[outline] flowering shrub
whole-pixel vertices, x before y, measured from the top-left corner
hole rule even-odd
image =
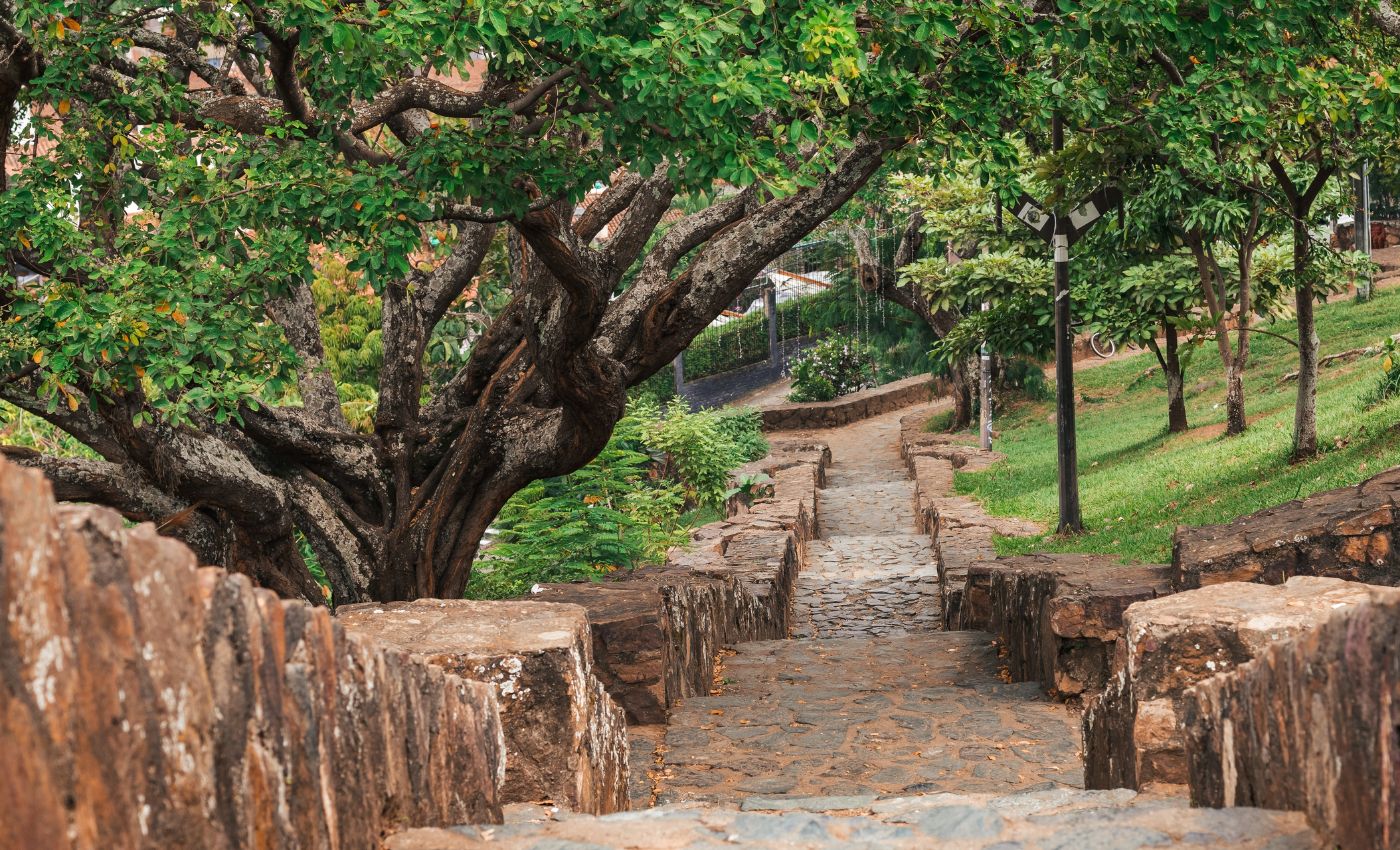
[[[873,355],[870,349],[851,337],[837,334],[825,339],[796,359],[792,368],[793,388],[787,399],[796,402],[825,401],[875,385],[872,367]]]

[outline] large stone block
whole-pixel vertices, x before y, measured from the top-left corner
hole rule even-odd
[[[503,802],[550,801],[584,813],[605,813],[627,809],[627,740],[623,713],[593,673],[592,645],[586,611],[577,605],[457,600],[421,600],[409,602],[343,606],[336,615],[344,627],[355,634],[405,650],[450,673],[490,685],[496,690],[507,749],[505,778],[501,790]]]
[[[0,847],[103,850],[377,848],[383,833],[414,826],[501,820],[497,788],[505,762],[499,720],[490,689],[347,634],[325,609],[279,599],[238,575],[197,567],[191,551],[145,524],[128,530],[119,515],[104,509],[56,507],[44,476],[0,462],[0,604],[7,616],[0,634],[0,736]]]
[[[1188,687],[1247,662],[1271,644],[1316,627],[1340,608],[1369,599],[1377,590],[1358,583],[1315,577],[1295,577],[1278,586],[1243,583],[1220,584],[1130,605],[1123,616],[1123,644],[1107,689],[1089,705],[1084,715],[1086,783],[1090,788],[1124,787],[1141,788],[1151,783],[1185,784],[1188,776],[1181,714]]]
[[[978,597],[968,608],[979,611],[986,606],[991,631],[999,636],[1013,681],[1038,681],[1063,699],[1100,691],[1108,682],[1115,644],[1122,635],[1124,612],[1129,606],[1170,592],[1167,565],[1124,565],[1107,556],[1071,554],[1039,554],[979,563],[968,583],[969,594]],[[986,602],[981,599],[984,586]]]
[[[1331,616],[1317,628],[1271,645],[1231,672],[1206,679],[1187,692],[1183,713],[1192,804],[1202,806],[1257,806],[1303,812],[1329,845],[1354,850],[1393,850],[1400,842],[1400,733],[1395,706],[1400,703],[1400,606],[1396,591],[1375,589],[1368,600],[1333,609]]]
[[[1400,573],[1392,549],[1398,521],[1397,502],[1400,497],[1400,467],[1380,474],[1359,485],[1328,491],[1261,511],[1222,525],[1178,528],[1174,536],[1173,559],[1175,588],[1191,589],[1221,582],[1248,581],[1277,584],[1295,575],[1313,575],[1388,585],[1400,584]]]
[[[663,568],[639,570],[614,581],[543,585],[528,597],[532,601],[574,603],[589,613],[596,673],[633,725],[665,723],[676,700],[710,691],[717,654],[724,644],[786,637],[792,593],[805,542],[816,534],[816,494],[831,456],[825,444],[795,441],[774,441],[771,455],[746,467],[748,471],[763,472],[774,478],[774,492],[731,517],[698,529],[689,548],[673,550]]]

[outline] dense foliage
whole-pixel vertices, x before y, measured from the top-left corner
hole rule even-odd
[[[838,334],[827,337],[805,352],[794,361],[792,369],[792,390],[787,398],[794,402],[811,402],[826,401],[875,385],[875,375],[873,350],[851,337]]]
[[[534,584],[591,579],[661,561],[669,547],[685,544],[690,523],[697,517],[713,516],[722,508],[735,467],[768,453],[755,412],[743,410],[708,411],[692,414],[673,404],[665,413],[651,399],[634,400],[601,453],[581,469],[567,475],[534,482],[514,495],[493,523],[497,534],[467,590],[475,598],[503,598],[523,594]]]

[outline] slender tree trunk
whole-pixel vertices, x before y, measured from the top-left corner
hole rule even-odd
[[[1306,188],[1300,189],[1293,181],[1281,160],[1271,157],[1269,166],[1288,201],[1293,222],[1293,270],[1298,329],[1299,366],[1292,461],[1298,462],[1316,456],[1318,452],[1315,409],[1316,401],[1318,341],[1314,316],[1315,291],[1308,273],[1311,244],[1307,228],[1307,218],[1314,202],[1334,171],[1333,167],[1318,163],[1317,171]]]
[[[1314,314],[1315,291],[1307,274],[1309,247],[1305,224],[1301,215],[1296,215],[1294,226],[1293,270],[1295,281],[1295,296],[1297,316],[1299,361],[1293,452],[1292,459],[1297,462],[1316,456],[1318,452],[1316,427],[1317,357],[1319,342],[1316,332]]]
[[[1184,379],[1179,356],[1179,342],[1176,327],[1164,321],[1165,348],[1154,339],[1148,342],[1149,347],[1157,358],[1164,374],[1168,397],[1169,418],[1168,429],[1169,433],[1181,433],[1187,431],[1189,427],[1184,399]]]
[[[1253,311],[1252,302],[1252,265],[1260,219],[1260,201],[1256,199],[1253,206],[1251,216],[1242,233],[1237,253],[1238,275],[1238,322],[1234,355],[1227,367],[1227,392],[1226,401],[1227,423],[1227,435],[1236,436],[1244,433],[1247,427],[1243,379],[1250,352],[1249,344],[1250,324]]]
[[[1164,371],[1166,378],[1169,401],[1169,433],[1181,433],[1187,431],[1189,427],[1184,399],[1184,377],[1179,357],[1177,328],[1169,323],[1165,324],[1165,364]]]

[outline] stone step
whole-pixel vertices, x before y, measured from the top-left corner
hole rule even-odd
[[[882,799],[866,796],[766,800],[753,797],[734,809],[673,806],[601,817],[548,818],[505,825],[416,830],[389,837],[385,850],[601,850],[645,847],[649,850],[711,850],[721,847],[823,850],[960,850],[1028,848],[1047,850],[1135,850],[1142,847],[1187,846],[1200,850],[1313,850],[1323,845],[1298,814],[1255,809],[1189,809],[1179,800],[1138,795],[1128,790],[1099,791],[1056,790],[1005,796],[953,795]]]
[[[797,795],[893,794],[950,791],[994,792],[1082,785],[1077,722],[1070,710],[1047,699],[1035,684],[1008,684],[1001,679],[990,636],[976,631],[852,639],[775,641],[741,644],[724,662],[717,695],[686,700],[675,710],[666,740],[665,763],[658,781],[659,802],[736,802],[752,794]]]
[[[818,510],[819,528],[823,537],[846,535],[907,534],[916,530],[913,482],[906,480],[880,481],[845,487],[829,486],[818,493]]]
[[[929,537],[917,534],[836,536],[808,542],[805,566],[797,578],[792,625],[792,637],[848,637],[939,630],[942,624],[937,566]]]

